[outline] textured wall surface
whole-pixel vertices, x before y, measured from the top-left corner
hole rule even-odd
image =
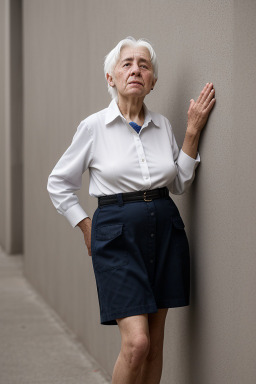
[[[56,212],[50,201],[46,188],[47,178],[54,165],[70,143],[80,121],[90,114],[106,107],[110,101],[103,73],[103,58],[117,42],[128,35],[147,38],[154,44],[159,60],[159,80],[154,90],[145,101],[148,107],[167,116],[172,124],[178,144],[181,146],[184,137],[189,99],[197,97],[202,87],[210,80],[215,84],[217,103],[202,135],[199,149],[202,161],[197,170],[196,180],[188,193],[174,198],[184,218],[191,248],[192,282],[191,307],[169,310],[166,324],[164,366],[162,383],[203,384],[254,383],[255,367],[253,360],[256,351],[255,312],[255,205],[253,197],[256,182],[253,173],[255,133],[254,105],[256,80],[254,66],[256,54],[254,22],[256,14],[256,6],[253,0],[240,1],[196,0],[192,2],[176,0],[105,1],[61,0],[23,0],[24,63],[24,128],[25,256],[26,276],[81,339],[91,354],[111,373],[119,350],[120,340],[118,327],[100,325],[98,301],[91,259],[88,255],[79,229],[72,229],[68,222]],[[83,187],[79,194],[81,203],[92,218],[98,202],[88,194],[88,171],[83,180]]]
[[[232,273],[229,285],[233,292],[233,313],[232,332],[235,343],[233,350],[238,354],[230,358],[236,363],[236,376],[234,382],[254,383],[256,376],[255,356],[256,344],[256,308],[254,300],[256,293],[256,281],[255,277],[256,263],[256,240],[255,236],[256,222],[256,215],[255,192],[256,188],[255,167],[255,152],[256,134],[255,111],[256,77],[255,65],[256,53],[256,36],[255,27],[256,3],[252,0],[243,3],[237,0],[235,3],[234,36],[235,47],[234,52],[234,101],[233,128],[230,139],[233,144],[233,155],[232,164],[233,168],[232,189],[232,203],[233,227],[232,250],[229,255]]]

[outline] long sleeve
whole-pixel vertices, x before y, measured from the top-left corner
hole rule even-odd
[[[173,181],[167,186],[171,193],[176,194],[183,194],[189,187],[192,183],[194,179],[195,175],[195,171],[200,162],[200,156],[198,152],[196,159],[189,156],[181,149],[179,150],[173,131],[170,125],[171,137],[171,144],[173,153],[173,157],[176,168],[177,175]]]
[[[65,216],[73,227],[74,227],[82,220],[88,216],[79,203],[78,198],[75,192],[81,188],[82,179],[82,175],[89,166],[92,158],[92,146],[93,142],[92,133],[83,120],[78,127],[71,144],[59,160],[52,171],[48,178],[47,189],[53,204],[59,213]]]

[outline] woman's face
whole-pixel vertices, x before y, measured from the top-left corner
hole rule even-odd
[[[118,97],[135,97],[144,98],[154,86],[156,82],[153,72],[153,67],[151,63],[149,51],[144,47],[139,47],[127,46],[122,48],[119,59],[112,75],[107,74],[107,79],[110,85],[116,87],[118,93]]]

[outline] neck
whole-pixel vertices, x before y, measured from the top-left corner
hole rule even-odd
[[[132,98],[126,99],[119,96],[118,101],[117,103],[120,111],[127,121],[130,122],[132,121],[137,123],[139,125],[143,125],[144,121],[144,120],[143,99],[139,98]]]

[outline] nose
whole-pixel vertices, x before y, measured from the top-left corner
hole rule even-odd
[[[135,63],[134,63],[131,68],[131,72],[130,73],[133,77],[133,75],[138,76],[140,76],[140,67]]]

